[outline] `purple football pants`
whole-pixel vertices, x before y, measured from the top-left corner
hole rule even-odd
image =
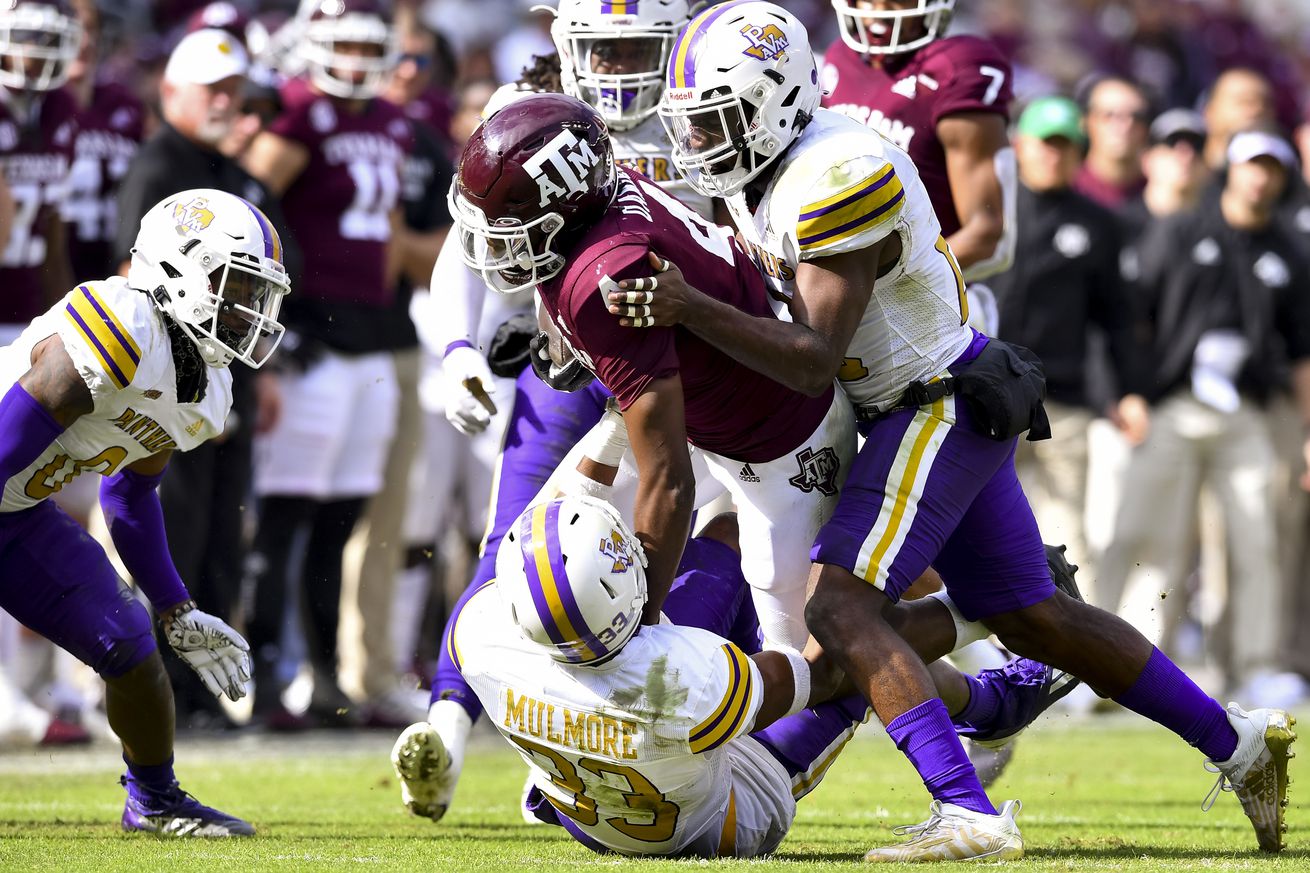
[[[113,677],[125,674],[157,650],[148,611],[121,581],[103,549],[71,517],[50,500],[29,509],[0,515],[0,607],[28,627],[77,657],[102,676]]]

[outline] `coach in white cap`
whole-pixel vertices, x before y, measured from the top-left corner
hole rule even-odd
[[[1281,706],[1276,690],[1288,684],[1281,650],[1283,590],[1277,558],[1276,521],[1272,502],[1275,453],[1269,430],[1268,404],[1291,383],[1306,435],[1310,435],[1310,268],[1292,231],[1277,219],[1279,203],[1297,161],[1289,142],[1271,132],[1251,130],[1235,134],[1226,148],[1227,165],[1225,182],[1202,197],[1198,207],[1160,219],[1147,229],[1139,245],[1139,297],[1149,315],[1151,369],[1143,374],[1141,391],[1151,403],[1151,433],[1132,460],[1114,540],[1102,563],[1101,590],[1122,589],[1131,568],[1137,568],[1120,604],[1165,631],[1174,597],[1164,600],[1165,591],[1182,591],[1190,566],[1190,540],[1201,490],[1216,495],[1230,557],[1228,645],[1215,648],[1227,652],[1226,675],[1231,692]],[[1309,438],[1303,448],[1310,459]]]
[[[160,88],[162,123],[158,131],[141,146],[120,186],[118,197],[119,230],[114,256],[126,266],[140,217],[155,203],[181,190],[208,187],[235,194],[257,205],[289,242],[278,201],[218,147],[238,119],[249,66],[248,53],[236,37],[219,29],[202,29],[186,35],[171,53]],[[241,510],[249,485],[251,444],[254,428],[276,397],[276,380],[250,372],[248,378],[235,378],[233,409],[223,438],[176,457],[160,489],[170,547],[180,574],[205,602],[215,604],[215,615],[230,620],[242,571]],[[215,724],[225,717],[194,679],[170,659],[165,659],[173,680],[180,724]],[[290,246],[287,263],[294,284],[299,279],[294,248]]]

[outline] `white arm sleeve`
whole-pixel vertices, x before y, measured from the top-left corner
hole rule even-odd
[[[458,234],[452,232],[447,235],[433,269],[430,285],[434,316],[421,332],[426,335],[425,345],[440,358],[450,344],[462,340],[479,350],[479,330],[487,289],[482,280],[465,265],[460,255]]]
[[[971,265],[962,271],[966,282],[977,282],[1007,270],[1012,266],[1017,245],[1017,199],[1018,187],[1016,158],[1012,148],[1007,147],[998,151],[994,157],[995,173],[1002,189],[1003,233],[991,257]]]

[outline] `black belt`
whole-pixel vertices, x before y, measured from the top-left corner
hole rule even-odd
[[[886,407],[867,405],[854,407],[857,421],[869,422],[899,410],[926,406],[954,393],[955,381],[954,377],[947,377],[927,383],[918,381],[912,382],[898,400]]]

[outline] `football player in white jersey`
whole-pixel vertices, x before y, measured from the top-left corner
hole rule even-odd
[[[1281,849],[1291,719],[1281,710],[1222,708],[1127,623],[1056,591],[1045,568],[1039,531],[1013,470],[1017,435],[1045,428],[1040,371],[1029,354],[967,328],[962,278],[913,165],[904,152],[858,123],[818,108],[821,95],[808,37],[798,20],[777,5],[749,0],[716,6],[693,19],[675,45],[661,111],[675,145],[674,160],[701,191],[726,197],[791,311],[794,323],[753,318],[692,291],[672,273],[659,277],[659,292],[623,286],[611,296],[612,310],[636,326],[679,323],[782,384],[814,392],[838,377],[860,414],[866,441],[843,489],[837,510],[815,540],[813,594],[805,612],[810,631],[861,689],[934,796],[932,816],[902,844],[869,852],[869,861],[1020,857],[1024,848],[1008,804],[998,814],[979,783],[920,662],[885,622],[890,608],[931,563],[966,619],[983,621],[1011,650],[1066,671],[1128,708],[1168,727],[1206,754],[1220,774],[1220,785],[1236,790],[1265,850]]]
[[[497,546],[508,529],[564,455],[600,419],[608,393],[598,382],[579,388],[566,375],[547,384],[526,369],[514,383],[493,377],[484,352],[497,325],[507,317],[505,296],[488,294],[481,279],[464,266],[456,234],[451,234],[437,261],[430,286],[442,318],[431,324],[435,349],[442,354],[447,418],[462,432],[473,437],[490,427],[496,405],[513,404],[493,479],[491,511],[478,568],[467,591],[492,578]],[[674,39],[690,18],[686,0],[646,0],[618,4],[597,0],[561,0],[551,31],[558,57],[538,59],[518,83],[500,89],[485,110],[487,117],[524,92],[561,91],[591,104],[607,121],[616,162],[645,175],[705,217],[712,217],[711,200],[691,187],[672,166],[672,148],[656,115],[665,70]],[[480,705],[443,647],[432,689],[430,720],[441,732],[453,760],[445,800],[431,808],[444,814],[457,783],[467,728],[480,713]],[[518,309],[527,305],[532,295],[509,299]],[[499,314],[491,320],[484,308]]]
[[[234,359],[256,368],[270,356],[282,334],[277,312],[289,288],[278,234],[260,210],[241,198],[217,190],[193,189],[165,198],[143,217],[127,277],[84,283],[31,322],[14,343],[0,350],[0,482],[0,608],[87,663],[105,679],[107,719],[124,746],[126,800],[122,829],[182,836],[253,835],[249,823],[201,804],[179,787],[173,772],[173,699],[146,609],[119,580],[103,549],[49,498],[79,474],[92,471],[105,477],[99,496],[117,552],[162,622],[164,637],[216,696],[244,697],[250,671],[247,643],[231,628],[196,607],[170,558],[157,489],[172,452],[190,449],[221,434],[232,401],[229,365]]]

